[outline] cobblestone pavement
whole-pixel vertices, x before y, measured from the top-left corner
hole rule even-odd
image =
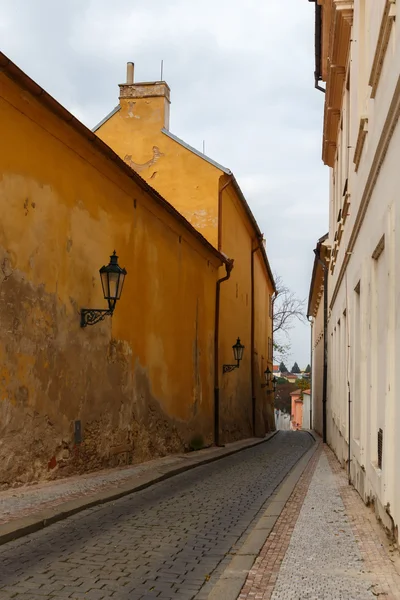
[[[313,442],[309,434],[302,432],[281,432],[266,443],[174,477],[142,491],[113,502],[87,510],[34,534],[0,547],[0,600],[42,600],[46,598],[101,600],[147,600],[157,598],[161,600],[191,600],[237,541],[249,527],[272,492]]]
[[[348,484],[345,473],[330,450],[326,448],[314,456],[292,494],[253,567],[239,596],[239,600],[367,600],[379,597],[389,600],[400,600],[400,577],[394,556],[388,540],[371,511],[363,503],[357,492]]]
[[[49,507],[54,507],[73,499],[91,495],[102,490],[112,487],[117,488],[132,478],[149,473],[161,467],[180,465],[185,458],[182,454],[148,461],[144,463],[120,468],[109,469],[47,482],[10,489],[0,492],[0,525],[9,521],[29,515]]]

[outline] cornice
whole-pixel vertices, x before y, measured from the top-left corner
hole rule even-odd
[[[368,118],[363,116],[360,120],[359,131],[355,149],[354,157],[353,161],[355,165],[355,170],[357,173],[359,166],[360,162],[362,153],[364,146],[368,130]]]
[[[327,81],[325,101],[323,143],[322,157],[325,164],[333,168],[335,158],[337,142],[338,130],[340,119],[345,81],[350,45],[354,2],[351,0],[332,0],[331,24],[329,42],[329,51],[327,63]]]
[[[382,18],[381,25],[376,48],[373,62],[369,82],[370,87],[371,85],[371,98],[375,98],[377,91],[388,46],[390,36],[392,28],[396,15],[396,0],[386,0]]]
[[[333,6],[332,23],[330,37],[330,50],[329,55],[332,64],[344,66],[347,64],[347,59],[349,47],[351,27],[353,23],[354,0],[333,0]]]
[[[393,95],[391,104],[384,124],[371,167],[351,234],[331,300],[330,307],[332,309],[337,297],[347,266],[349,262],[372,196],[375,186],[392,138],[400,116],[400,77],[399,75]]]

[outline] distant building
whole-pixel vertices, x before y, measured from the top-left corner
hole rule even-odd
[[[299,389],[290,394],[291,398],[291,430],[298,430],[302,428],[303,412],[303,408],[302,391]]]

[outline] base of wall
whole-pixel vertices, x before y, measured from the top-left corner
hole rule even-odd
[[[364,467],[358,461],[356,457],[352,454],[351,458],[350,477],[350,483],[357,491],[365,504],[371,507],[377,519],[382,525],[387,535],[392,539],[398,542],[396,533],[397,529],[392,518],[384,507],[382,503],[373,490],[371,482],[368,479]],[[339,430],[336,424],[332,420],[330,431],[328,437],[328,444],[334,453],[343,468],[348,472],[348,443]]]

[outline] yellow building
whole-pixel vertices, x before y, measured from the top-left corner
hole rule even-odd
[[[202,435],[205,443],[213,442],[214,412],[214,350],[216,293],[220,267],[231,264],[199,232],[106,145],[2,54],[0,56],[0,483],[21,482],[127,462],[134,462],[186,448],[194,435]],[[92,327],[80,328],[80,308],[105,308],[98,271],[115,247],[128,274],[114,314]]]
[[[128,62],[127,83],[120,84],[120,104],[94,128],[95,133],[119,154],[121,158],[155,188],[216,248],[234,261],[234,268],[220,287],[220,299],[216,316],[217,346],[215,361],[215,403],[220,406],[220,425],[223,442],[257,433],[261,434],[274,428],[272,392],[261,388],[267,366],[272,372],[272,314],[271,301],[275,288],[265,249],[263,236],[232,172],[193,148],[169,131],[170,89],[165,81],[134,83],[134,65]],[[240,369],[223,374],[221,365],[232,362],[232,345],[239,336],[246,349]]]

